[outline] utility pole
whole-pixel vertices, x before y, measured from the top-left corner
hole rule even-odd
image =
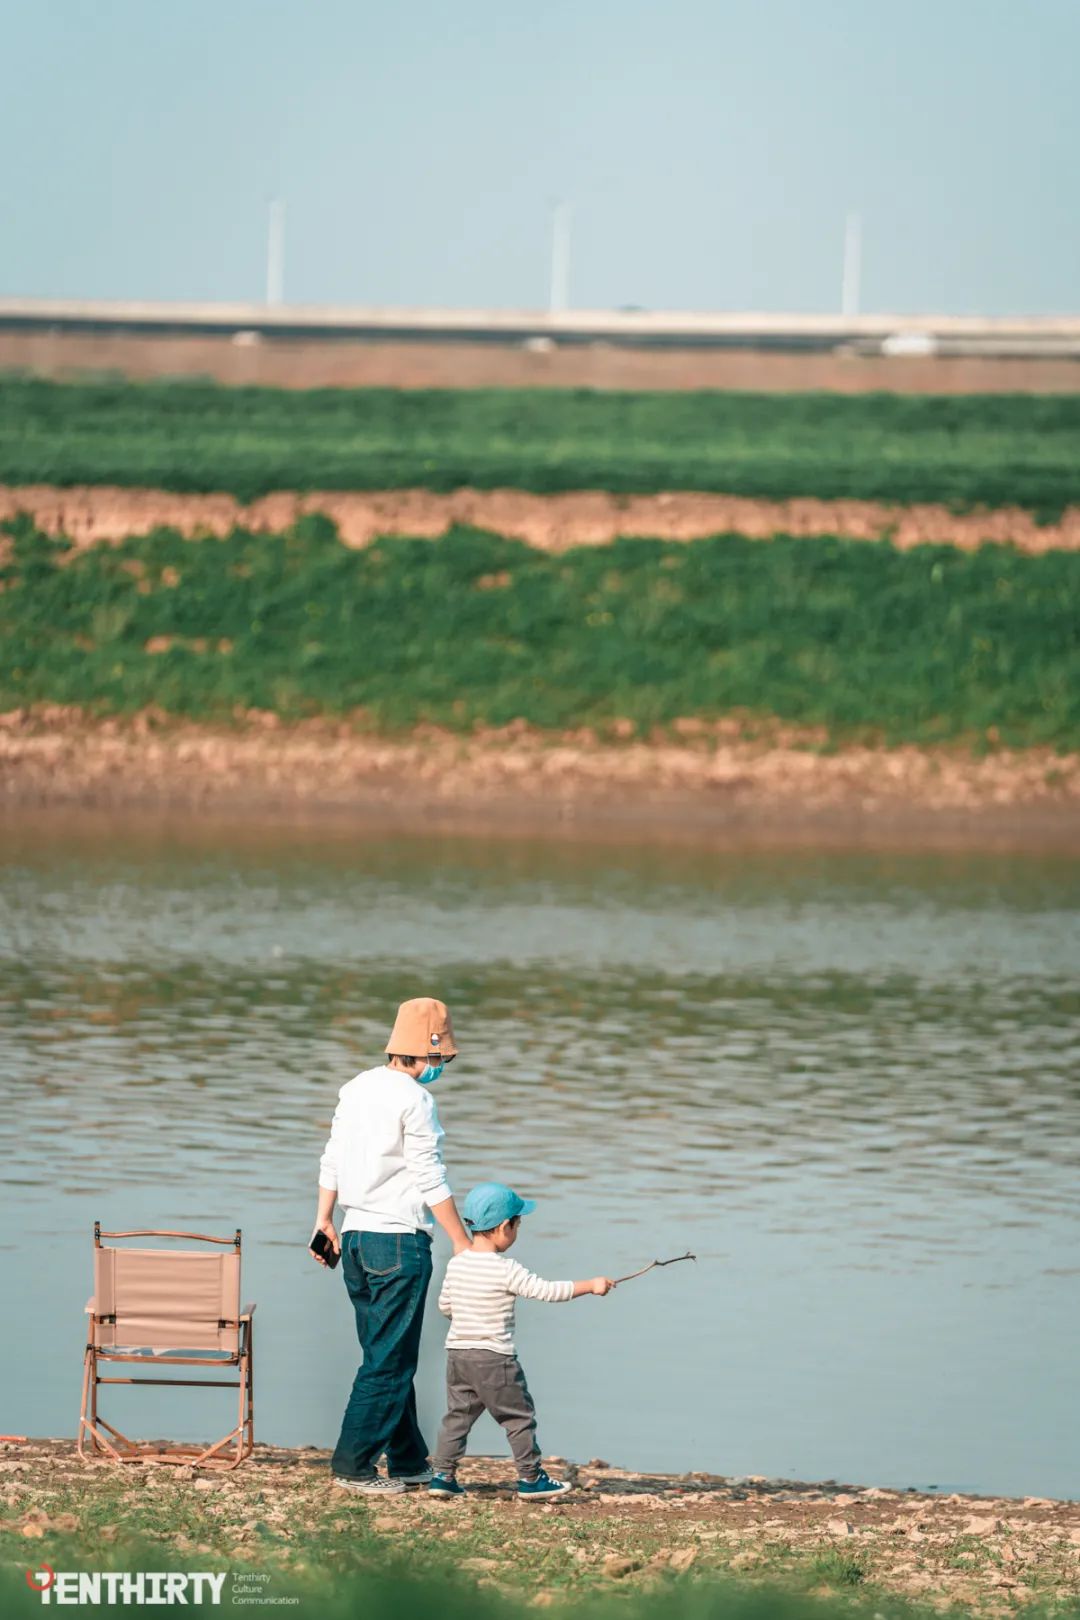
[[[566,310],[569,306],[570,244],[571,212],[569,203],[557,202],[553,210],[552,224],[549,296],[549,314],[556,314]]]
[[[859,314],[862,243],[861,218],[857,212],[849,211],[845,224],[841,296],[841,312],[844,317],[855,317]]]
[[[269,211],[266,276],[266,303],[271,306],[283,304],[284,298],[285,231],[286,206],[283,199],[275,198],[270,202]]]

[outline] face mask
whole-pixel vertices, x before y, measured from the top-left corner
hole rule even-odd
[[[418,1082],[425,1085],[434,1083],[442,1074],[445,1064],[441,1061],[434,1065],[428,1063],[417,1077]]]

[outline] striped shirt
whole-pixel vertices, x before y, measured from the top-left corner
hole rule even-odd
[[[483,1349],[507,1355],[515,1354],[513,1338],[515,1302],[518,1297],[550,1302],[565,1302],[573,1298],[573,1281],[547,1281],[530,1272],[506,1254],[465,1249],[449,1261],[438,1301],[439,1309],[452,1319],[445,1346],[449,1349]]]

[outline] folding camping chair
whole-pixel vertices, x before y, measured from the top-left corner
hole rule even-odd
[[[250,1455],[254,1444],[253,1422],[252,1303],[240,1308],[241,1231],[226,1239],[187,1232],[155,1231],[105,1232],[94,1222],[94,1294],[86,1306],[89,1328],[85,1357],[77,1451],[80,1456],[101,1455],[114,1462],[160,1462],[233,1469]],[[238,1423],[210,1446],[134,1442],[102,1417],[97,1408],[100,1385],[151,1384],[238,1388]],[[134,1362],[162,1372],[173,1367],[237,1368],[237,1380],[99,1375],[99,1363]],[[110,1247],[101,1239],[180,1238],[229,1247],[229,1252]]]

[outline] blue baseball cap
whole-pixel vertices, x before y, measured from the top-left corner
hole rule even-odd
[[[471,1190],[464,1201],[463,1212],[463,1222],[473,1230],[485,1232],[514,1217],[532,1213],[536,1207],[535,1201],[522,1198],[507,1185],[496,1182],[481,1183]]]

